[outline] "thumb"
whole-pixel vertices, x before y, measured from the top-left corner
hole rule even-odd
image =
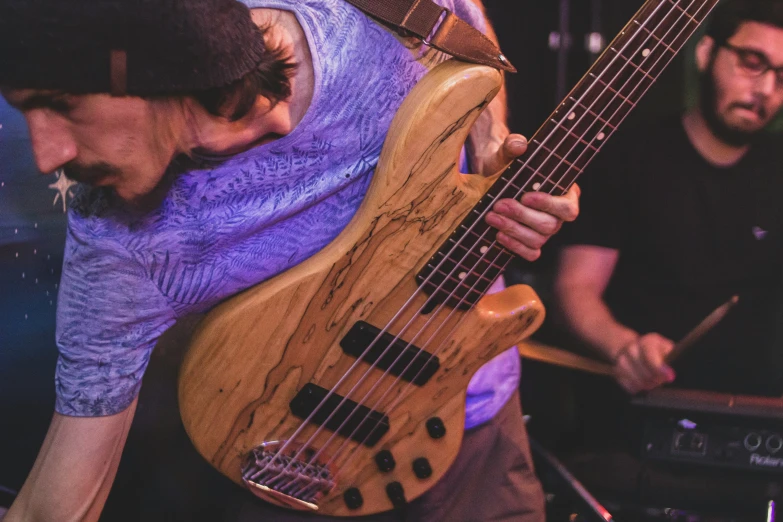
[[[483,174],[488,175],[494,174],[504,168],[516,158],[524,154],[527,149],[528,143],[526,139],[522,135],[516,134],[510,134],[505,139],[503,143],[498,149],[494,155],[489,158],[484,166]]]

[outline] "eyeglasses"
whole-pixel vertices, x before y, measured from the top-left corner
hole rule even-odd
[[[783,66],[773,67],[765,55],[757,51],[751,49],[740,47],[724,42],[720,45],[735,54],[738,59],[737,66],[742,73],[749,77],[761,77],[771,70],[774,72],[777,89],[783,89]]]

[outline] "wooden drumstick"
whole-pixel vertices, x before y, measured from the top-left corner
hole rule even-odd
[[[521,356],[527,358],[546,363],[600,375],[612,375],[612,365],[568,351],[549,346],[533,341],[519,343],[518,348]],[[720,322],[739,300],[736,295],[717,308],[675,345],[672,350],[666,358],[666,362],[669,363],[676,359],[682,352],[693,344]]]
[[[665,358],[666,363],[670,363],[680,356],[684,350],[688,348],[700,339],[709,331],[718,324],[737,303],[740,299],[736,294],[730,299],[718,307],[674,346],[672,350]]]
[[[518,344],[518,349],[522,357],[531,359],[550,364],[601,375],[612,375],[612,366],[606,363],[576,354],[572,352],[552,347],[533,341],[526,341]]]

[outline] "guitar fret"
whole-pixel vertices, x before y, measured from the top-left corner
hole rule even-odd
[[[560,195],[566,192],[621,123],[687,40],[718,0],[698,0],[686,7],[677,0],[648,0],[624,29],[609,45],[583,78],[533,137],[526,155],[512,163],[475,206],[427,266],[433,281],[444,280],[432,286],[440,296],[446,294],[446,302],[454,303],[456,299],[476,300],[482,297],[488,282],[503,270],[514,256],[495,242],[496,232],[481,217],[500,198],[513,198],[530,191],[540,191]],[[474,283],[475,289],[463,288]]]
[[[647,71],[644,70],[640,67],[635,64],[629,59],[623,55],[620,51],[618,51],[612,47],[608,48],[614,52],[628,64],[640,72],[649,79],[653,81],[656,79],[649,75]]]
[[[619,98],[624,102],[630,105],[632,108],[636,106],[636,103],[632,101],[618,91],[616,89],[599,78],[596,78],[596,81],[602,85],[608,90],[615,96]],[[589,109],[575,99],[571,95],[569,98],[577,105],[589,110]]]
[[[535,183],[534,185],[538,184],[542,185],[538,188],[534,188],[535,191],[541,191],[544,185],[548,184],[552,187],[546,192],[551,192],[551,188],[558,188],[564,192],[567,190],[558,183],[560,182],[554,182],[550,179],[552,175],[546,176],[537,170],[533,169],[530,165],[525,165],[524,168],[540,178],[543,181]]]
[[[599,84],[615,98],[626,104],[628,111],[636,107],[638,100],[634,101],[631,97],[636,95],[638,98],[639,93],[633,89],[628,95],[624,95],[613,86],[605,82],[600,78],[596,77],[594,74],[590,73],[590,76],[593,77],[595,82]],[[616,100],[610,99],[608,103],[604,103],[605,107],[609,106]],[[618,106],[612,114],[611,119],[619,108]],[[627,86],[621,86],[621,90]],[[597,152],[598,149],[594,147]]]
[[[440,289],[450,291],[459,290],[464,291],[470,289],[470,291],[480,291],[489,287],[494,281],[497,276],[502,270],[501,268],[488,271],[484,274],[480,274],[473,272],[469,272],[468,269],[456,270],[457,275],[448,273],[438,269],[432,273],[436,276],[427,283],[433,287],[440,287]]]
[[[551,155],[558,159],[565,164],[570,168],[575,170],[580,174],[584,171],[575,165],[571,162],[562,157],[556,152],[543,145],[540,145],[540,149],[541,148],[546,151]]]
[[[590,116],[593,116],[594,119],[600,122],[608,125],[608,123],[591,109],[578,102],[576,99],[571,98],[575,103],[575,105],[587,111]],[[636,106],[636,104],[632,102],[621,96],[620,95],[620,100],[628,104],[630,109]],[[603,110],[609,106],[609,103],[595,103],[599,106],[598,108]],[[614,101],[612,98],[608,101]]]
[[[581,139],[581,137],[575,134],[569,129],[564,126],[561,126],[561,128],[566,130],[566,133],[574,137],[574,138]],[[598,120],[602,123],[608,127],[612,130],[615,130],[615,127],[610,123],[602,120]],[[557,124],[560,123],[553,119],[549,120],[553,123]]]
[[[462,261],[462,265],[469,264],[474,267],[470,270],[476,270],[476,266],[481,264],[486,265],[487,268],[491,267],[493,268],[502,269],[502,267],[487,259],[492,255],[487,256],[491,250],[496,250],[495,258],[500,251],[496,246],[487,247],[487,252],[484,254],[480,254],[462,245],[456,247],[460,249],[465,253],[461,254],[456,254],[465,257],[471,257],[476,259],[466,262]],[[481,255],[486,256],[482,259]]]
[[[598,148],[597,148],[589,142],[585,140],[581,137],[578,137],[574,136],[574,139],[579,143],[591,149],[596,152],[598,151]],[[531,141],[529,142],[536,144],[542,143],[535,139],[531,139]]]
[[[476,240],[482,240],[485,238],[484,237],[480,235],[474,230],[470,230],[464,224],[459,226],[465,230],[465,234],[469,236],[473,236]]]
[[[455,248],[461,252],[452,252],[447,259],[446,253],[441,251],[437,252],[434,257],[440,259],[446,258],[446,264],[457,265],[466,265],[474,266],[469,270],[475,270],[475,266],[480,264],[499,269],[505,268],[494,261],[505,252],[502,249],[498,244],[493,242],[485,244],[477,251],[476,246],[470,247],[460,244],[455,244]],[[431,261],[427,266],[433,270],[437,270],[437,263],[433,264]],[[470,261],[464,261],[465,257],[472,258]],[[454,260],[452,257],[460,257],[459,261]]]
[[[528,162],[526,162],[520,168],[531,175],[526,182],[525,184],[530,186],[527,188],[520,187],[515,184],[511,186],[516,189],[519,194],[532,191],[543,191],[545,185],[549,185],[552,188],[562,188],[550,178],[554,177],[554,173],[547,175],[541,172],[541,165],[535,167]],[[538,158],[531,157],[530,161]]]
[[[474,286],[476,278],[481,282],[491,284],[494,280],[487,277],[482,274],[477,274],[469,271],[469,269],[462,267],[455,267],[456,271],[462,269],[459,275],[455,276],[441,269],[436,269],[435,272],[445,277],[445,281],[448,281],[459,284],[467,284],[467,281],[471,281],[468,286]]]
[[[678,3],[673,1],[674,0],[667,0],[669,4],[671,4],[674,8],[678,10],[686,16],[691,22],[697,26],[701,23],[692,16],[690,16],[692,15],[686,11],[688,10],[683,9]]]
[[[602,118],[595,116],[595,120],[607,126],[613,130],[615,129],[615,126],[610,123]],[[569,129],[564,123],[561,127],[567,131],[567,132],[576,138],[581,139],[582,137],[574,133],[573,129]],[[550,120],[554,123],[559,123],[555,120]]]
[[[640,30],[641,29],[645,32],[656,41],[656,43],[664,46],[665,50],[667,50],[674,55],[677,51],[671,48],[670,45],[665,42],[646,27],[636,20],[633,21],[639,26]]]

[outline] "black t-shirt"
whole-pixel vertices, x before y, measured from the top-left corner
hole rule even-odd
[[[676,386],[737,393],[780,394],[783,390],[783,347],[775,330],[781,307],[783,208],[780,199],[783,194],[783,140],[776,136],[764,136],[737,165],[721,169],[710,164],[692,147],[679,117],[669,117],[658,123],[619,132],[579,181],[583,189],[581,218],[564,229],[562,240],[568,244],[593,244],[620,250],[619,260],[604,297],[618,320],[642,333],[657,332],[677,342],[713,310],[736,293],[741,301],[726,318],[673,365],[678,374]]]

